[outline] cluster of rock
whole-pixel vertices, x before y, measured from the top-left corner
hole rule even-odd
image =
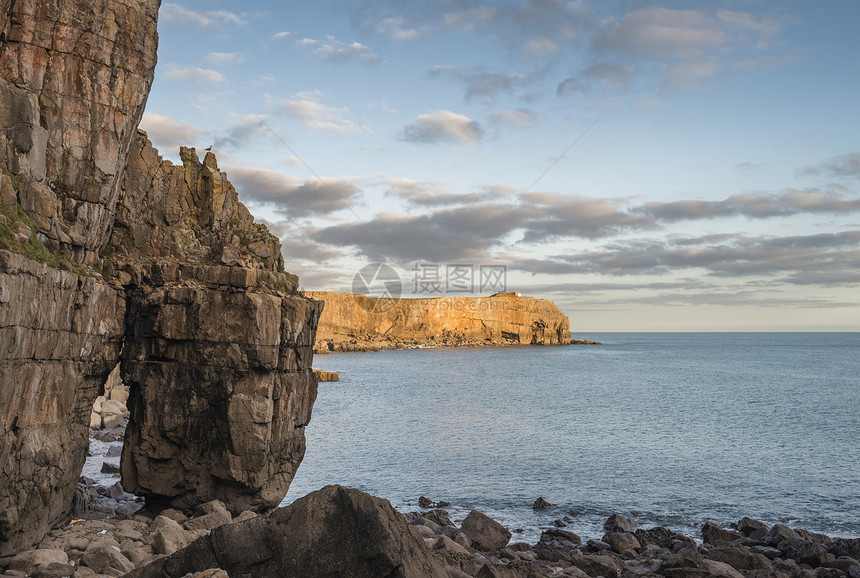
[[[557,528],[544,530],[537,544],[511,542],[512,532],[482,513],[472,510],[457,527],[442,508],[426,499],[420,504],[432,509],[402,515],[385,500],[339,486],[328,486],[264,516],[247,511],[234,518],[219,501],[200,505],[190,519],[177,510],[164,510],[158,516],[137,514],[103,521],[78,520],[49,534],[38,548],[0,561],[6,576],[87,576],[96,573],[134,577],[271,576],[314,578],[327,576],[429,578],[652,578],[860,578],[860,539],[833,538],[778,524],[772,527],[745,517],[728,530],[707,521],[701,530],[701,543],[663,527],[637,529],[633,521],[616,514],[606,519],[603,538],[584,541],[575,533]]]
[[[77,577],[103,575],[120,576],[184,548],[200,537],[208,535],[211,530],[224,524],[236,523],[255,517],[255,513],[248,511],[234,519],[222,502],[214,501],[199,505],[191,517],[172,509],[165,510],[158,516],[136,514],[107,519],[75,519],[69,524],[51,531],[35,549],[22,552],[1,562],[6,567],[5,576],[73,576]]]
[[[441,554],[449,566],[458,566],[459,573],[448,568],[449,577],[478,576],[516,577],[643,578],[662,576],[670,578],[816,578],[860,577],[860,539],[833,538],[778,524],[772,527],[748,518],[741,519],[732,530],[727,530],[707,521],[702,529],[702,543],[663,527],[636,530],[634,521],[615,514],[604,523],[605,535],[599,540],[583,541],[577,534],[557,528],[545,530],[536,544],[507,543],[512,534],[496,523],[473,510],[458,529],[448,518],[444,509],[407,515],[412,526],[416,524],[428,547]]]
[[[425,347],[447,347],[515,345],[565,345],[571,342],[569,319],[551,301],[520,296],[514,293],[504,293],[488,297],[442,297],[430,299],[379,299],[366,297],[362,295],[327,292],[305,292],[307,296],[326,302],[319,324],[315,345],[316,353],[326,353],[334,351],[360,351]]]
[[[94,403],[90,420],[90,430],[109,430],[126,427],[129,416],[129,412],[127,408],[127,402],[129,395],[129,388],[121,380],[119,376],[119,365],[110,374],[104,386],[104,394],[98,396]]]
[[[314,369],[313,371],[316,378],[318,382],[335,382],[339,381],[339,374],[335,372],[331,372],[322,370],[318,370]]]

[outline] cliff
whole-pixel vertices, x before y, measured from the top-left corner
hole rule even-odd
[[[401,348],[411,346],[460,346],[524,344],[533,345],[565,345],[571,342],[569,319],[550,301],[504,293],[489,297],[443,297],[432,299],[387,299],[383,301],[361,295],[327,292],[305,292],[308,296],[327,303],[320,319],[315,348],[318,353],[333,351],[354,351]]]
[[[120,355],[125,315],[125,298],[98,275],[82,275],[84,263],[98,267],[100,250],[107,243],[125,160],[152,82],[156,57],[158,0],[65,2],[42,0],[0,0],[0,216],[0,557],[35,542],[67,512],[88,447],[88,416],[98,392]]]
[[[89,417],[95,400],[116,364],[129,387],[130,418],[121,463],[124,488],[145,496],[152,507],[174,506],[186,510],[218,497],[234,511],[271,509],[282,499],[304,452],[304,432],[317,391],[311,365],[315,332],[322,305],[295,292],[298,278],[284,271],[278,240],[252,218],[211,154],[201,162],[193,149],[182,149],[180,167],[164,161],[137,129],[152,80],[156,57],[158,0],[0,0],[0,473],[0,558],[37,543],[53,525],[66,518],[87,451]]]

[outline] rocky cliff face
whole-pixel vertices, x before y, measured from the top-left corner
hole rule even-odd
[[[319,325],[315,347],[318,353],[333,351],[356,351],[372,349],[387,349],[417,345],[455,346],[516,344],[533,345],[565,345],[571,342],[569,320],[551,301],[519,296],[510,292],[486,298],[462,297],[442,297],[434,299],[390,299],[383,301],[359,295],[327,292],[307,292],[308,296],[326,303]]]
[[[125,160],[152,81],[156,57],[158,0],[93,0],[76,2],[49,0],[0,0],[0,229],[0,250],[9,249],[71,268],[77,263],[99,264],[99,252],[107,241]],[[68,509],[86,455],[88,414],[101,385],[119,356],[125,312],[123,297],[97,276],[62,271],[3,250],[0,254],[0,556],[38,540]]]
[[[283,272],[279,241],[252,218],[210,153],[201,164],[193,149],[182,149],[182,167],[161,160],[142,132],[134,141],[111,244],[117,275],[125,285],[127,302],[126,343],[122,358],[122,378],[130,386],[129,408],[131,413],[121,463],[124,489],[147,497],[148,505],[165,505],[187,510],[212,499],[220,499],[234,512],[272,508],[282,500],[305,451],[304,427],[310,419],[317,383],[311,371],[312,347],[322,304],[296,294],[297,277]]]
[[[188,509],[217,496],[234,510],[270,508],[281,500],[304,453],[304,431],[316,393],[316,382],[310,369],[314,334],[322,305],[296,293],[297,278],[284,272],[278,241],[253,219],[210,154],[201,162],[192,148],[182,150],[182,167],[161,160],[142,133],[136,132],[153,76],[157,45],[156,23],[159,0],[0,0],[0,471],[0,557],[37,543],[51,526],[67,515],[85,457],[91,408],[117,361],[130,388],[130,419],[122,462],[123,483],[155,504],[169,504]]]

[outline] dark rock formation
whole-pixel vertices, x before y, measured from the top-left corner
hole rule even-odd
[[[373,497],[360,491],[339,486],[328,486],[268,515],[219,527],[182,550],[128,574],[129,578],[144,577],[175,577],[212,568],[222,568],[232,577],[276,576],[309,578],[343,576],[358,578],[397,577],[408,578],[443,578],[447,576],[440,562],[433,558],[421,539],[410,532],[402,515],[396,512],[386,500]]]
[[[123,486],[134,494],[146,496],[148,503],[188,510],[205,501],[221,499],[232,512],[274,508],[283,498],[305,451],[304,431],[316,396],[316,382],[311,369],[313,339],[322,305],[295,293],[297,277],[283,272],[279,241],[252,218],[210,152],[201,164],[193,149],[182,149],[183,167],[162,161],[142,132],[134,143],[111,244],[117,275],[125,285],[127,300],[126,346],[123,352],[122,379],[130,387],[128,405],[131,414],[122,459]]]
[[[304,453],[304,427],[309,419],[317,385],[310,368],[315,329],[322,305],[296,293],[297,277],[284,272],[278,240],[253,219],[210,154],[201,163],[193,149],[182,149],[182,167],[163,161],[137,128],[155,69],[159,0],[0,0],[0,556],[11,554],[39,541],[50,527],[68,515],[86,453],[92,406],[123,351],[121,374],[130,387],[130,420],[122,463],[123,485],[155,502],[188,509],[218,497],[233,511],[271,508],[281,500]]]
[[[325,302],[326,306],[321,318],[315,346],[317,353],[333,351],[356,351],[401,348],[419,345],[428,346],[533,345],[568,345],[571,341],[569,320],[551,301],[519,296],[510,292],[489,297],[442,297],[434,299],[391,299],[381,300],[353,294],[325,292],[306,292],[308,296]]]
[[[111,0],[60,2],[45,0],[0,0],[0,160],[2,208],[18,222],[15,236],[0,237],[0,247],[45,258],[73,269],[76,264],[98,265],[100,251],[107,241],[126,157],[151,85],[156,57],[158,0],[142,0],[130,3]],[[2,250],[0,254],[0,512],[0,555],[10,554],[42,537],[52,524],[68,513],[78,476],[85,459],[90,408],[118,356],[123,332],[124,302],[121,295],[97,277],[61,271]],[[20,220],[17,204],[26,214]]]

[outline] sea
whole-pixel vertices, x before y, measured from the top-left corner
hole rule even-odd
[[[544,529],[556,527],[557,519],[585,539],[600,539],[604,520],[615,512],[634,519],[641,529],[662,525],[697,539],[707,519],[726,527],[744,516],[841,537],[860,537],[860,333],[598,333],[575,337],[599,340],[602,345],[549,347],[447,348],[333,354],[314,357],[314,368],[340,373],[340,382],[321,383],[307,434],[307,451],[283,505],[331,483],[353,487],[387,499],[401,512],[419,511],[418,497],[450,503],[445,508],[456,523],[476,508],[515,532],[513,540],[535,543]],[[532,506],[539,496],[554,505],[538,512]]]

